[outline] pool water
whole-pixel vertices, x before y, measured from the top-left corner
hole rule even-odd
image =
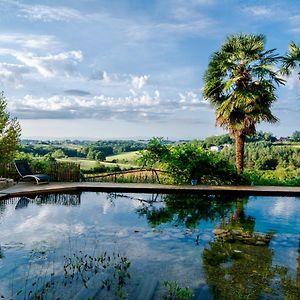
[[[128,194],[110,193],[83,192],[76,194],[54,194],[0,200],[0,298],[5,299],[161,299],[235,299],[300,299],[300,198],[286,197],[253,197],[235,198],[231,196],[195,195]]]

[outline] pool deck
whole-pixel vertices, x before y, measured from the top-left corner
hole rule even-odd
[[[272,186],[217,186],[199,185],[195,186],[187,185],[173,185],[151,184],[129,183],[110,183],[88,182],[71,182],[61,183],[63,182],[36,185],[30,182],[21,182],[5,189],[0,190],[0,199],[29,195],[48,193],[58,193],[82,191],[114,192],[147,193],[187,193],[210,194],[223,194],[246,195],[278,196],[295,196],[300,197],[300,187]]]

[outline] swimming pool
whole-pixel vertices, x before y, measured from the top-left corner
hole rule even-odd
[[[278,298],[299,296],[300,268],[299,240],[300,236],[300,198],[292,197],[265,197],[255,196],[236,198],[232,196],[198,195],[111,193],[84,192],[69,194],[51,194],[7,199],[0,202],[0,296],[5,299],[86,299],[93,297],[97,299],[163,299],[178,293],[188,299],[191,294],[196,299],[235,299]]]

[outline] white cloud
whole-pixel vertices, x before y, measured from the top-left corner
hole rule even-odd
[[[126,35],[130,38],[130,42],[144,40],[160,40],[161,46],[174,40],[175,36],[177,39],[179,36],[186,37],[186,35],[199,36],[212,36],[212,34],[216,32],[217,24],[216,26],[216,21],[209,18],[203,16],[199,16],[198,19],[194,19],[177,20],[172,19],[165,22],[156,22],[136,23],[128,24],[126,31]],[[165,40],[165,44],[161,42]]]
[[[212,29],[213,22],[210,20],[204,18],[196,21],[184,22],[177,22],[161,23],[156,25],[158,32],[161,31],[171,33],[178,33],[193,34],[198,35],[207,34],[206,30],[211,29]]]
[[[254,16],[261,17],[269,17],[273,15],[274,13],[274,9],[272,7],[268,6],[261,6],[257,5],[259,6],[250,6],[245,8],[244,11]]]
[[[47,49],[59,46],[61,44],[57,42],[57,40],[52,36],[44,35],[24,34],[15,33],[11,34],[0,34],[0,40],[1,44],[6,44],[16,46],[14,45],[18,45],[23,48],[38,49]]]
[[[0,63],[0,81],[3,85],[10,84],[19,89],[22,85],[23,77],[23,75],[28,73],[30,72],[28,68],[26,66],[18,64]]]
[[[140,95],[123,97],[109,97],[102,95],[93,97],[95,98],[93,99],[98,101],[98,105],[108,107],[138,107],[142,106],[144,107],[151,106],[155,106],[160,104],[159,92],[155,90],[154,96],[151,96],[149,93],[145,92]]]
[[[37,56],[29,52],[16,51],[11,49],[6,49],[2,48],[0,51],[0,55],[9,55],[14,57],[26,66],[34,69],[41,75],[46,78],[55,77],[61,70],[66,77],[74,73],[74,68],[82,59],[82,55],[81,51],[74,51],[62,52],[54,55],[50,54],[46,56]]]
[[[160,103],[160,95],[159,91],[155,91],[153,96],[146,92],[144,92],[139,95],[133,96],[131,95],[123,97],[114,97],[102,95],[93,96],[89,95],[82,96],[68,95],[63,96],[59,95],[48,97],[35,97],[32,95],[27,95],[22,99],[10,99],[9,104],[11,111],[20,118],[70,118],[74,117],[81,118],[109,118],[115,114],[119,115],[120,111],[125,113],[119,117],[126,119],[128,114],[137,113],[150,113],[155,111]]]
[[[182,92],[178,94],[179,98],[179,105],[180,105],[182,109],[186,110],[188,109],[193,110],[197,107],[207,107],[208,103],[209,102],[203,99],[201,94],[194,91],[185,91],[187,92]]]
[[[300,15],[292,15],[294,16],[289,16],[289,18],[288,18],[291,28],[291,32],[298,33],[300,32]]]
[[[42,98],[35,98],[31,95],[26,95],[23,100],[24,106],[26,106],[29,110],[29,108],[33,109],[42,110],[55,111],[59,110],[64,109],[71,106],[72,104],[71,99],[72,98],[55,96],[48,98],[40,97]]]
[[[17,16],[25,18],[34,21],[38,21],[40,20],[46,22],[61,21],[80,20],[84,20],[84,16],[80,12],[75,9],[63,6],[52,6],[36,4],[26,4],[18,1],[12,0],[1,0],[8,5],[10,5],[17,9]]]
[[[111,78],[110,77],[106,71],[103,71],[102,73],[101,80],[105,83],[110,83],[111,82]]]
[[[297,72],[296,70],[292,72],[291,76],[285,77],[282,79],[286,80],[285,86],[290,90],[299,89],[299,79],[298,70]]]
[[[53,7],[42,5],[30,5],[32,6],[26,5],[22,5],[22,9],[21,7],[20,10],[19,14],[20,14],[24,17],[33,20],[41,20],[46,22],[57,21],[64,21],[68,20],[77,19],[82,20],[83,18],[79,12],[73,9],[68,8],[64,7]]]
[[[142,76],[133,76],[132,79],[132,86],[136,89],[142,89],[145,85],[147,82],[149,78],[149,76],[148,75],[144,75]]]

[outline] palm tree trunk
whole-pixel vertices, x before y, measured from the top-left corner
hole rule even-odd
[[[235,141],[236,159],[236,167],[239,174],[243,172],[244,166],[244,151],[245,139],[245,135],[241,133],[237,132],[239,133],[235,133]]]

